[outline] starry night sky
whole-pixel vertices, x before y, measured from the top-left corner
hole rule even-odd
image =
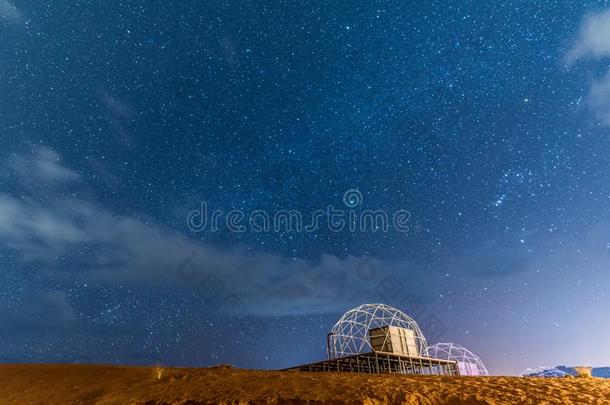
[[[326,333],[344,311],[364,302],[381,302],[401,308],[418,321],[431,342],[454,341],[479,354],[493,374],[512,373],[543,364],[610,364],[610,179],[610,3],[560,1],[462,2],[369,1],[336,2],[314,1],[52,1],[0,0],[0,362],[87,362],[190,365],[229,363],[242,367],[280,368],[323,359]],[[344,209],[343,193],[354,188],[362,194],[360,210],[410,211],[411,232],[335,232],[323,226],[313,232],[232,232],[224,227],[195,232],[187,226],[187,215],[205,202],[212,211],[298,210],[304,216],[330,205]]]

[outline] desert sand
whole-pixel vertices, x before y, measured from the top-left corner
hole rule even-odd
[[[610,380],[591,378],[574,378],[552,379],[509,377],[458,377],[436,376],[370,375],[344,373],[316,373],[244,370],[227,368],[169,368],[108,366],[88,365],[0,365],[0,404],[253,404],[302,404],[307,403],[360,404],[593,404],[610,404]]]

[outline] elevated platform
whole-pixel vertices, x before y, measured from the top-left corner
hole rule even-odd
[[[381,352],[374,351],[335,359],[332,359],[285,369],[287,371],[302,371],[321,372],[325,371],[346,372],[371,373],[390,373],[420,375],[448,375],[455,376],[459,375],[458,362],[425,357],[406,356],[393,353]]]

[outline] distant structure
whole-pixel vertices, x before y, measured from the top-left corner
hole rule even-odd
[[[427,350],[430,357],[446,360],[452,360],[457,362],[460,375],[471,376],[488,376],[489,374],[483,362],[478,356],[462,346],[451,343],[437,343],[437,344],[430,346]]]
[[[572,376],[566,372],[562,371],[555,367],[547,366],[542,366],[535,368],[529,368],[523,371],[520,375],[522,377],[534,377],[551,378]]]
[[[564,366],[556,366],[556,368],[569,374],[575,377],[582,376],[597,377],[606,378],[610,378],[610,367],[602,367],[594,368],[590,366],[570,366],[572,367]]]
[[[415,321],[400,310],[384,304],[363,304],[345,313],[332,328],[327,337],[327,360],[288,369],[298,371],[328,371],[374,373],[426,374],[461,375],[456,360],[434,358],[428,356],[426,339]]]

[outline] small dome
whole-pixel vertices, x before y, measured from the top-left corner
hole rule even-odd
[[[339,358],[373,351],[370,340],[369,330],[387,327],[393,327],[405,329],[410,333],[411,351],[425,357],[427,345],[425,338],[416,322],[400,310],[384,304],[364,304],[346,312],[333,327],[328,336],[328,354],[330,359]]]
[[[565,377],[569,375],[569,374],[554,367],[548,366],[542,366],[535,368],[529,368],[523,371],[520,375],[523,377],[539,377],[546,378],[561,377]]]
[[[451,343],[438,343],[427,348],[430,357],[446,360],[451,360],[457,362],[460,375],[471,376],[488,376],[489,374],[483,362],[478,356],[462,346]]]

